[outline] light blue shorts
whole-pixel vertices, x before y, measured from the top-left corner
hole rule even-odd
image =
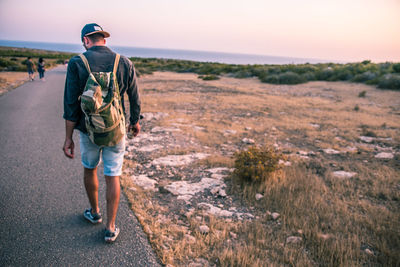
[[[104,175],[111,176],[121,176],[122,172],[123,161],[125,152],[125,137],[117,145],[110,147],[100,147],[92,143],[87,134],[80,132],[80,144],[81,158],[83,166],[88,169],[94,169],[99,165],[101,160],[103,161],[104,165]]]

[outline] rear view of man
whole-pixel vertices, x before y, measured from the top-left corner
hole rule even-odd
[[[104,173],[106,182],[107,218],[105,237],[105,242],[114,242],[119,233],[119,228],[115,225],[120,195],[120,183],[119,178],[121,174],[125,150],[125,127],[115,143],[110,142],[104,145],[96,142],[91,126],[92,121],[97,122],[98,118],[91,117],[90,112],[82,110],[86,89],[89,76],[89,72],[102,75],[108,72],[108,77],[112,77],[115,72],[116,90],[119,94],[117,106],[121,105],[123,112],[122,121],[125,121],[124,93],[128,94],[130,106],[130,114],[128,130],[136,137],[140,131],[139,119],[140,113],[140,102],[134,67],[130,60],[113,52],[107,47],[105,38],[110,37],[109,33],[105,31],[95,22],[84,26],[81,33],[81,39],[86,50],[83,56],[75,56],[69,61],[64,92],[64,115],[66,130],[66,136],[63,148],[64,154],[70,158],[74,158],[74,143],[72,138],[74,129],[78,129],[80,133],[80,142],[81,158],[84,169],[84,183],[91,208],[84,211],[84,217],[93,224],[102,223],[102,218],[98,202],[98,188],[97,167],[102,159],[104,166]],[[101,101],[111,98],[104,95]],[[102,111],[109,106],[102,107],[97,110]],[[113,128],[109,126],[106,130]]]

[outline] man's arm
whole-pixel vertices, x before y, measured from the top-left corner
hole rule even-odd
[[[65,124],[66,134],[65,141],[63,147],[64,155],[70,158],[74,158],[74,150],[73,133],[76,122],[65,120]]]
[[[134,67],[131,61],[129,60],[130,64],[129,65],[129,79],[127,91],[128,96],[130,105],[130,122],[128,128],[128,132],[131,132],[133,136],[137,136],[140,132],[140,128],[139,120],[141,107],[140,106],[140,100],[137,83],[137,79]]]

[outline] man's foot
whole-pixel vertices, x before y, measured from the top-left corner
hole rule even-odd
[[[120,231],[118,227],[115,227],[115,231],[113,232],[109,230],[106,229],[105,232],[105,242],[109,243],[113,243],[116,239],[118,236]]]
[[[87,209],[86,211],[85,209],[83,216],[84,214],[85,219],[86,219],[92,223],[95,224],[101,223],[102,221],[102,217],[100,213],[98,213],[92,214],[92,209]]]

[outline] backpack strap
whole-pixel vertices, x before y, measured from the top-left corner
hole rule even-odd
[[[118,67],[120,56],[120,54],[116,54],[114,65],[113,72],[115,76],[116,74],[116,72]]]
[[[88,72],[91,73],[90,67],[88,62],[86,58],[83,54],[78,55],[80,56]]]

